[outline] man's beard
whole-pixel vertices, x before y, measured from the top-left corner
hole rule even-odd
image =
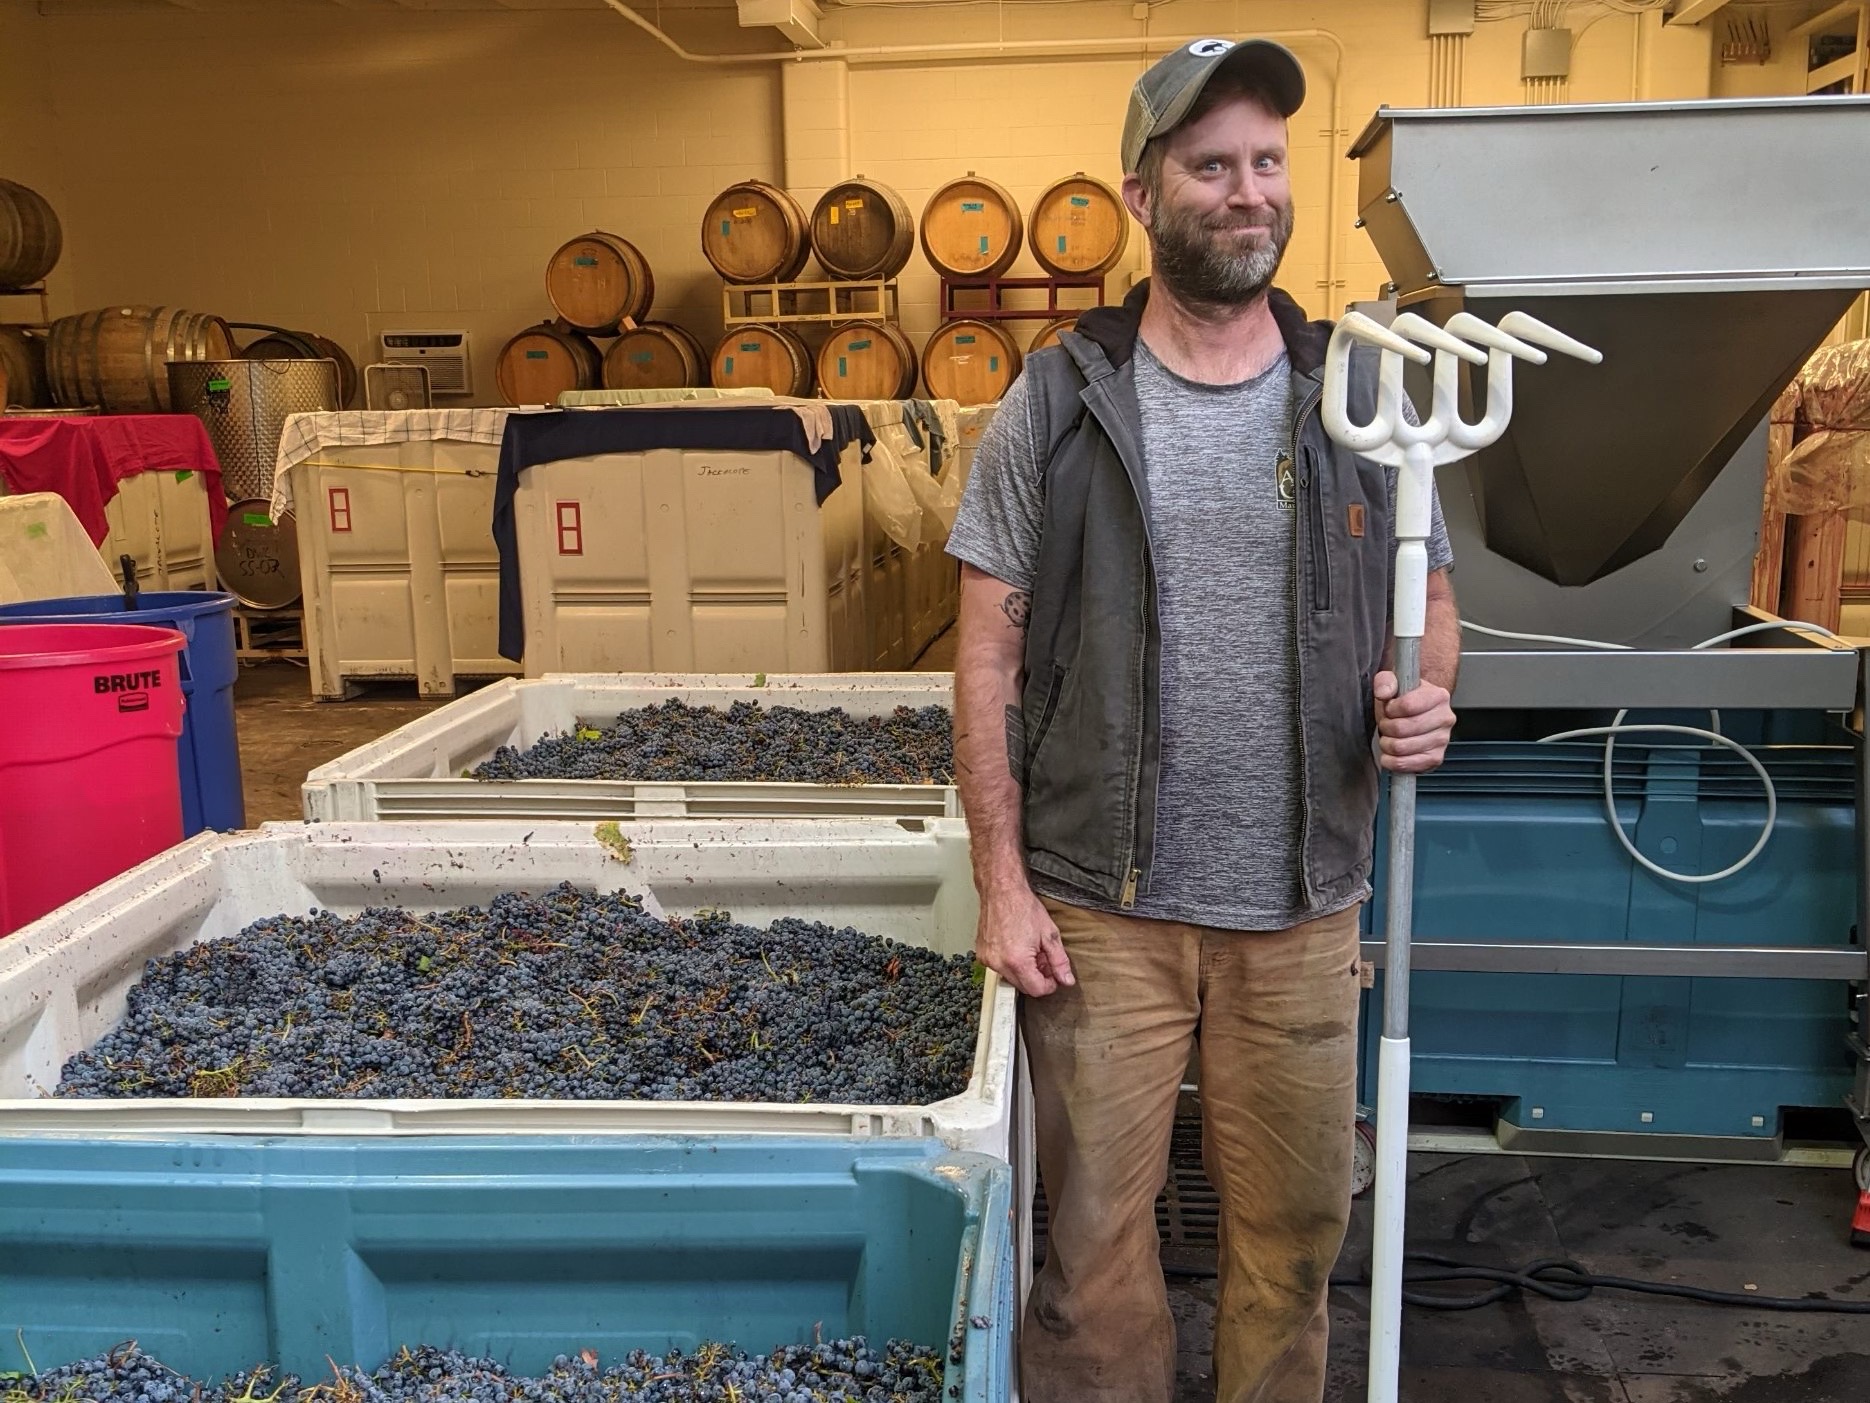
[[[1158,199],[1151,223],[1152,271],[1183,304],[1224,308],[1243,306],[1262,295],[1271,284],[1293,232],[1293,205],[1274,206],[1245,217],[1232,212],[1207,217],[1187,208],[1165,207]],[[1250,225],[1268,230],[1267,236],[1238,252],[1231,231]]]

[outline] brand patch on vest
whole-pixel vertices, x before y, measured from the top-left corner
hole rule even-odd
[[[1296,493],[1296,486],[1293,460],[1288,453],[1282,452],[1277,455],[1275,466],[1276,488],[1278,500],[1284,509],[1291,510],[1295,509]]]
[[[1348,530],[1351,537],[1361,539],[1365,533],[1365,508],[1363,504],[1354,502],[1347,505]]]

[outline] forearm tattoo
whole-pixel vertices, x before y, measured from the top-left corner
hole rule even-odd
[[[999,606],[1008,619],[1009,626],[1022,630],[1027,628],[1030,616],[1032,596],[1030,592],[1016,589],[1009,592]]]

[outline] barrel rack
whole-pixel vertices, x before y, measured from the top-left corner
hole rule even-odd
[[[984,321],[1048,320],[1089,310],[1089,306],[1074,307],[1060,304],[1060,292],[1089,291],[1094,296],[1090,306],[1103,305],[1105,297],[1105,276],[1081,277],[1025,277],[982,279],[941,279],[941,317],[943,321],[960,318]],[[1045,305],[1037,307],[1008,306],[1006,292],[1040,290],[1046,294]],[[986,293],[988,306],[980,310],[956,307],[957,293]]]
[[[837,322],[854,319],[899,321],[897,282],[893,280],[868,281],[789,282],[766,284],[723,284],[724,321],[726,325]]]

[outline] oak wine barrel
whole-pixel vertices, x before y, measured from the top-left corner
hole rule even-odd
[[[57,320],[50,329],[47,346],[47,374],[55,403],[67,407],[98,406],[110,413],[166,413],[172,410],[167,363],[231,359],[234,355],[232,333],[220,317],[168,307],[131,306],[106,308]]]
[[[617,235],[595,231],[564,243],[548,262],[545,285],[551,305],[572,330],[594,335],[614,335],[625,318],[636,323],[647,317],[654,299],[654,279],[646,259],[633,244]]]
[[[1070,313],[1056,318],[1043,324],[1033,335],[1025,353],[1029,355],[1045,348],[1058,344],[1060,333],[1075,327],[1079,313]]]
[[[776,395],[802,397],[812,394],[814,383],[814,357],[802,339],[786,328],[755,323],[729,327],[716,347],[710,365],[710,383],[716,388],[771,388]]]
[[[698,386],[704,382],[705,353],[697,340],[681,327],[669,323],[649,321],[639,324],[635,330],[622,332],[605,352],[601,372],[603,387],[611,389],[668,389]]]
[[[1047,186],[1035,201],[1028,223],[1031,250],[1040,264],[1057,277],[1089,277],[1105,273],[1115,266],[1126,248],[1129,235],[1129,214],[1116,191],[1100,180],[1080,172]]]
[[[496,383],[505,403],[512,406],[556,404],[558,395],[565,391],[598,388],[602,374],[602,357],[586,336],[551,323],[542,323],[517,333],[503,347],[496,362]]]
[[[917,353],[912,343],[895,325],[881,321],[855,320],[836,325],[817,355],[818,382],[823,396],[837,400],[901,399],[913,395],[919,370]]]
[[[922,372],[931,396],[969,406],[999,401],[1020,371],[1021,355],[1016,341],[997,323],[971,319],[959,319],[942,324],[925,344],[921,360]]]
[[[0,325],[0,410],[15,408],[42,408],[48,405],[50,394],[46,373],[46,349],[44,336],[18,327]]]
[[[817,202],[811,221],[811,247],[821,266],[833,279],[863,281],[892,279],[906,264],[914,244],[914,220],[902,197],[889,187],[859,176],[834,186]]]
[[[339,385],[338,408],[349,408],[354,403],[359,386],[358,370],[354,361],[337,342],[314,333],[267,328],[266,334],[241,349],[240,356],[249,360],[330,359],[337,365]]]
[[[923,210],[919,232],[923,253],[937,272],[950,280],[997,278],[1013,263],[1019,253],[1024,225],[1019,207],[1006,189],[969,171],[965,177],[948,183],[936,191]]]
[[[58,262],[62,251],[62,229],[50,204],[34,189],[0,178],[0,289],[22,289],[41,283]]]
[[[702,250],[709,263],[728,282],[748,285],[794,281],[810,254],[807,220],[802,207],[787,191],[758,180],[747,180],[727,188],[714,198],[703,217],[701,233]]]

